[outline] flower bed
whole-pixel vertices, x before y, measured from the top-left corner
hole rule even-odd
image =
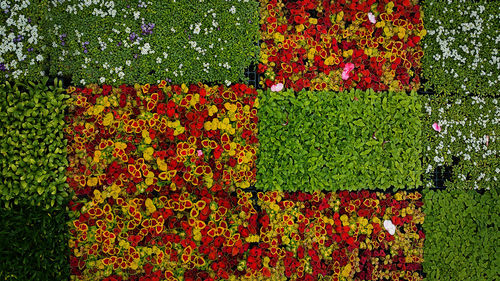
[[[500,80],[500,58],[498,52],[498,46],[500,39],[499,16],[500,3],[493,1],[441,1],[431,0],[424,3],[423,8],[426,16],[425,25],[428,30],[428,36],[424,37],[423,46],[426,54],[422,60],[423,68],[423,77],[429,80],[425,87],[432,87],[437,92],[495,96],[498,91]]]
[[[68,195],[64,169],[67,165],[66,144],[63,134],[65,107],[65,100],[68,96],[63,94],[62,84],[56,81],[53,86],[47,86],[47,78],[36,84],[31,82],[28,84],[16,83],[12,85],[7,82],[0,85],[0,147],[0,165],[2,169],[0,180],[0,198],[2,207],[10,207],[16,204],[38,206],[42,208],[48,208],[58,203],[59,207]]]
[[[384,190],[392,186],[396,188],[417,188],[421,183],[421,125],[420,121],[421,109],[420,101],[416,94],[394,93],[390,92],[377,94],[373,91],[352,90],[338,93],[332,92],[299,92],[287,91],[278,93],[270,91],[260,93],[259,128],[260,147],[258,158],[257,189],[267,190],[303,191],[348,189],[355,190],[379,188]]]
[[[200,85],[182,86],[168,86],[164,80],[161,84],[114,88],[105,84],[102,88],[95,85],[84,88],[69,87],[72,94],[70,111],[74,112],[69,116],[66,131],[69,140],[68,151],[70,162],[68,173],[68,182],[77,195],[92,195],[93,191],[109,187],[113,187],[117,192],[121,189],[131,196],[149,192],[180,188],[189,185],[206,188],[215,192],[221,190],[234,191],[235,187],[246,188],[255,182],[255,165],[257,146],[256,132],[257,128],[256,91],[244,85],[238,84],[230,88]]]
[[[426,235],[424,261],[423,265],[427,280],[495,280],[500,275],[500,269],[498,265],[498,246],[500,242],[500,210],[498,202],[499,195],[498,190],[494,189],[481,194],[474,191],[455,190],[451,191],[431,191],[424,193],[424,210],[426,217],[424,228]]]
[[[46,35],[43,31],[46,12],[44,1],[25,1],[3,0],[0,5],[1,12],[0,17],[1,26],[0,27],[0,81],[7,79],[24,79],[28,81],[40,81],[44,75],[48,65],[48,59],[45,39]]]
[[[72,217],[70,247],[76,248],[70,259],[73,278],[79,280],[208,280],[230,279],[245,280],[267,279],[280,280],[294,279],[315,280],[321,276],[341,280],[346,277],[355,280],[399,277],[414,280],[422,280],[421,268],[424,234],[419,228],[424,218],[421,210],[422,202],[418,193],[398,193],[394,195],[366,192],[316,193],[312,194],[271,192],[258,194],[257,209],[250,193],[238,190],[237,196],[231,196],[223,191],[212,194],[205,190],[185,188],[185,191],[163,191],[160,197],[152,198],[145,196],[133,199],[96,192],[92,201],[71,202]],[[389,220],[395,228],[393,233],[388,233],[385,228]]]
[[[425,236],[420,227],[424,220],[424,216],[421,210],[422,203],[420,194],[401,192],[392,195],[365,191],[359,192],[342,191],[338,193],[291,193],[275,192],[259,193],[258,205],[262,208],[260,239],[259,248],[255,250],[254,261],[250,266],[262,261],[264,265],[269,265],[271,273],[271,280],[320,280],[320,278],[332,278],[328,280],[374,280],[387,279],[422,280],[421,265],[423,258],[423,245]],[[392,234],[386,229],[391,225],[396,226]]]
[[[231,87],[196,85],[167,86],[164,80],[160,85],[149,85],[114,88],[110,86],[78,88],[70,87],[71,103],[66,133],[69,140],[69,156],[68,181],[76,196],[71,203],[72,218],[70,247],[78,249],[71,258],[72,275],[83,280],[116,276],[136,281],[138,277],[167,278],[171,276],[190,276],[212,271],[223,277],[237,268],[235,263],[247,248],[244,238],[257,232],[255,226],[247,222],[255,219],[255,210],[244,204],[247,200],[240,190],[255,182],[257,102],[255,90],[239,83]],[[241,198],[229,195],[236,187]],[[219,259],[218,254],[229,253],[227,260]],[[216,259],[218,263],[214,266],[209,262]],[[204,279],[210,276],[206,273]]]
[[[497,128],[500,121],[500,106],[496,98],[489,98],[455,96],[451,97],[432,97],[426,98],[425,105],[426,114],[423,122],[424,144],[424,157],[423,164],[427,174],[437,168],[448,171],[450,176],[445,183],[446,187],[464,189],[484,189],[497,188],[500,180],[500,168],[498,132]],[[432,187],[432,178],[427,178],[426,186]]]
[[[285,87],[299,91],[303,89],[341,91],[345,89],[356,88],[364,90],[371,88],[376,91],[395,90],[417,90],[420,86],[419,74],[421,69],[420,62],[423,52],[419,42],[425,34],[419,5],[414,1],[405,0],[389,1],[378,1],[372,0],[360,2],[343,0],[332,3],[316,0],[291,1],[271,0],[261,0],[261,35],[262,39],[259,70],[264,75],[263,85],[267,87],[280,82],[285,84]]]
[[[72,219],[70,246],[75,250],[70,259],[72,277],[77,280],[212,280],[226,279],[230,276],[242,276],[246,273],[237,265],[244,259],[252,236],[256,236],[258,230],[256,227],[257,213],[249,202],[247,194],[238,189],[238,196],[231,196],[225,191],[211,193],[206,189],[200,189],[187,187],[176,191],[162,190],[159,197],[149,194],[132,198],[116,194],[111,195],[105,191],[99,193],[96,189],[91,199],[85,198],[71,204]]]
[[[69,1],[50,1],[50,17],[48,33],[51,60],[51,75],[72,76],[72,82],[75,86],[95,83],[115,85],[141,83],[157,83],[167,78],[174,83],[223,82],[237,82],[244,79],[244,69],[257,59],[258,13],[258,3],[251,1],[207,1],[203,5],[196,1],[83,1],[73,0]]]

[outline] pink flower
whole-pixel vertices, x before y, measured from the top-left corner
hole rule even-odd
[[[271,91],[276,92],[278,92],[282,90],[283,88],[283,84],[281,83],[277,83],[279,84],[273,85],[271,87]]]
[[[440,132],[441,131],[441,127],[437,124],[439,123],[434,123],[432,126],[435,131]]]
[[[200,157],[204,155],[203,154],[202,150],[197,150],[197,154],[199,158]]]
[[[349,77],[349,72],[353,70],[354,68],[354,64],[350,63],[347,63],[344,68],[342,75],[342,79],[345,80],[347,80]]]
[[[377,23],[376,22],[376,19],[374,15],[370,12],[368,14],[369,21],[373,24]]]

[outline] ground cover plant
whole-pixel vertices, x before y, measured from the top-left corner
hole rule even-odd
[[[48,59],[45,40],[47,35],[43,31],[44,29],[47,1],[42,0],[26,1],[3,0],[0,4],[1,11],[0,16],[0,82],[9,79],[23,79],[34,82],[40,81],[48,67]]]
[[[203,2],[190,1],[51,1],[48,35],[50,44],[51,68],[51,75],[71,76],[73,85],[84,85],[95,83],[115,85],[141,83],[158,83],[164,79],[177,84],[186,83],[211,82],[233,83],[244,79],[244,69],[257,60],[258,48],[255,44],[258,36],[258,4],[254,1],[218,1],[208,0]]]
[[[425,186],[433,187],[432,179],[428,174],[436,169],[440,169],[442,173],[447,172],[450,176],[446,179],[445,186],[450,188],[469,189],[498,189],[500,178],[500,159],[498,155],[500,148],[498,138],[500,119],[500,106],[497,98],[461,96],[426,97],[424,106],[425,114],[423,122],[423,147],[423,164],[427,176]]]
[[[392,1],[329,1],[309,0],[298,1],[276,0],[261,0],[261,46],[259,71],[263,74],[263,86],[268,87],[281,82],[286,87],[298,91],[304,88],[315,90],[328,90],[341,91],[345,89],[356,88],[365,90],[370,88],[376,91],[393,90],[417,90],[420,86],[421,59],[423,55],[420,41],[426,33],[423,25],[421,10],[417,1],[402,0]]]
[[[500,59],[498,45],[500,38],[500,3],[496,1],[442,1],[432,0],[423,2],[423,10],[425,14],[425,25],[428,30],[428,34],[422,42],[426,54],[422,60],[423,68],[423,77],[428,80],[426,87],[432,87],[437,93],[459,94],[471,94],[485,96],[495,96],[500,82]]]
[[[29,205],[34,205],[46,208],[57,204],[61,205],[68,192],[64,170],[68,162],[66,152],[66,141],[63,135],[66,96],[63,92],[61,83],[56,80],[53,85],[48,85],[46,77],[39,83],[20,83],[10,84],[6,82],[0,85],[0,146],[0,198],[2,207],[9,207],[16,204]]]
[[[351,90],[338,93],[334,92],[310,92],[304,91],[296,93],[292,91],[275,92],[271,91],[260,92],[259,129],[260,148],[258,158],[257,189],[294,191],[333,190],[345,189],[355,190],[379,188],[384,190],[391,187],[397,188],[414,188],[420,186],[421,164],[421,128],[420,117],[421,105],[417,95],[398,92],[376,93],[372,91]]]
[[[500,242],[500,210],[498,202],[498,189],[493,189],[482,194],[472,191],[457,190],[447,191],[428,191],[424,193],[424,211],[426,215],[426,220],[423,226],[426,234],[424,261],[423,265],[427,280],[494,280],[500,275],[500,260],[498,246]]]
[[[70,250],[68,247],[68,229],[66,223],[68,219],[67,212],[59,207],[45,210],[39,207],[22,204],[9,209],[2,207],[0,210],[0,280],[38,280],[42,281],[57,280],[68,280],[70,266],[69,268],[68,258]]]

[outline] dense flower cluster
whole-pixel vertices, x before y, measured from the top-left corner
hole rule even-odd
[[[258,205],[262,208],[260,239],[261,240],[258,258],[271,267],[272,280],[318,280],[320,276],[329,277],[333,280],[374,280],[387,279],[422,280],[423,276],[419,273],[423,259],[423,244],[425,236],[421,228],[424,218],[421,208],[421,194],[401,192],[392,195],[365,191],[357,192],[342,191],[338,193],[281,193],[277,192],[259,193]],[[389,224],[396,226],[393,233],[385,227]],[[285,277],[279,278],[284,273]]]
[[[212,265],[219,276],[225,276],[235,267],[233,256],[240,255],[246,250],[244,240],[249,235],[256,234],[256,212],[248,203],[248,198],[240,191],[255,182],[257,102],[255,90],[244,85],[209,87],[201,84],[188,86],[169,86],[164,80],[160,85],[142,85],[114,87],[91,85],[85,88],[69,87],[71,112],[66,130],[70,163],[67,171],[69,184],[76,194],[70,204],[72,218],[70,247],[75,249],[71,258],[72,275],[82,280],[92,280],[119,275],[136,281],[139,275],[157,280],[174,276],[197,276],[199,271],[210,265],[208,261],[217,259],[219,267]],[[237,187],[239,197],[229,195]],[[227,264],[223,262],[222,254],[227,254]],[[209,280],[209,275],[202,275],[204,280]]]
[[[425,234],[420,229],[423,219],[421,194],[400,192],[392,195],[371,192],[309,193],[284,193],[274,192],[260,193],[256,196],[240,190],[233,197],[223,190],[213,194],[204,190],[188,188],[184,191],[162,191],[160,197],[141,196],[133,199],[95,190],[92,201],[75,201],[70,204],[74,217],[72,222],[70,246],[75,249],[71,257],[72,275],[78,280],[205,280],[261,280],[265,279],[280,280],[317,280],[321,276],[341,280],[348,278],[352,280],[362,280],[386,278],[412,280],[423,280],[420,274]],[[391,233],[385,227],[387,220],[397,229]]]
[[[256,91],[244,85],[236,84],[230,88],[199,85],[183,86],[168,86],[164,81],[159,85],[149,85],[114,88],[106,85],[99,87],[95,85],[84,88],[71,87],[68,91],[72,93],[71,106],[73,113],[68,120],[69,125],[66,129],[69,142],[68,151],[70,162],[68,170],[68,182],[78,195],[89,195],[96,189],[115,190],[118,195],[121,189],[131,195],[163,190],[180,188],[190,185],[201,187],[214,191],[248,187],[255,182],[256,171],[255,166],[257,143],[256,132],[257,128]]]
[[[364,2],[342,0],[333,2],[316,0],[288,1],[275,0],[261,0],[261,62],[258,70],[264,74],[263,84],[268,88],[277,83],[284,83],[285,87],[300,90],[304,88],[340,91],[351,88],[382,90],[411,90],[420,88],[419,76],[421,68],[420,62],[423,52],[419,42],[426,33],[423,24],[419,5],[410,0],[382,1],[369,0]]]
[[[222,190],[213,194],[205,190],[187,188],[174,191],[162,190],[159,197],[141,196],[132,199],[95,190],[92,201],[84,200],[72,202],[70,206],[75,216],[72,223],[70,245],[75,250],[70,259],[72,274],[78,280],[216,280],[245,274],[238,267],[238,262],[244,258],[250,245],[249,238],[257,235],[257,213],[248,199],[248,194],[239,189],[235,197]]]

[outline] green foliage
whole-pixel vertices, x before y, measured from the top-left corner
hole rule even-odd
[[[477,95],[495,95],[500,84],[500,59],[498,53],[498,42],[500,34],[500,1],[470,1],[466,0],[454,1],[431,0],[423,2],[424,23],[428,32],[423,41],[425,55],[422,60],[423,68],[423,77],[429,80],[425,87],[433,87],[436,92],[455,93],[471,93]]]
[[[7,82],[0,85],[0,113],[0,199],[6,207],[17,204],[41,206],[47,208],[57,203],[61,204],[64,198],[68,196],[66,180],[64,173],[68,163],[66,156],[66,141],[63,137],[65,100],[69,96],[62,93],[62,85],[56,81],[53,86],[46,86],[48,78],[44,78],[42,83],[36,84],[32,83],[26,84],[17,83],[12,85]]]
[[[497,280],[500,275],[500,254],[499,250],[500,240],[500,212],[499,195],[497,190],[487,191],[482,195],[474,191],[465,191],[454,190],[450,191],[426,191],[424,195],[424,210],[426,217],[423,225],[426,235],[424,247],[424,260],[423,265],[427,280],[451,280],[455,281],[466,280]]]
[[[351,90],[339,93],[333,92],[300,92],[295,94],[291,91],[278,93],[272,92],[258,92],[261,106],[259,110],[259,138],[260,146],[258,160],[257,188],[265,190],[307,191],[318,190],[335,190],[344,189],[353,190],[381,188],[386,189],[392,186],[396,189],[418,187],[421,183],[421,121],[421,103],[416,93],[409,94],[388,92],[376,94],[372,91]]]
[[[52,61],[51,74],[68,75],[73,77],[73,84],[82,85],[93,83],[117,85],[139,83],[143,84],[157,82],[170,79],[173,83],[222,82],[236,82],[244,78],[244,69],[257,60],[258,52],[257,39],[259,34],[258,1],[231,1],[205,0],[203,4],[196,0],[170,1],[121,1],[99,2],[72,0],[61,2],[53,1],[51,8],[51,16],[49,34]]]
[[[49,280],[69,280],[69,263],[68,232],[66,223],[67,217],[66,211],[59,209],[43,210],[37,207],[29,206],[16,206],[11,209],[0,208],[0,280],[32,280],[36,281]]]
[[[498,139],[498,131],[500,119],[500,106],[497,99],[465,96],[439,97],[426,98],[425,109],[426,113],[423,119],[424,148],[423,153],[423,165],[426,170],[427,179],[426,186],[431,187],[432,183],[429,173],[439,166],[446,167],[451,171],[451,178],[444,183],[448,188],[469,189],[488,189],[498,188],[500,180],[500,143]],[[431,125],[437,122],[441,128],[440,132],[435,131]]]
[[[41,73],[48,69],[48,59],[45,38],[46,36],[44,26],[48,3],[47,0],[20,1],[16,0],[3,0],[0,15],[0,81],[15,79],[25,79],[31,81],[39,81],[43,75]]]

